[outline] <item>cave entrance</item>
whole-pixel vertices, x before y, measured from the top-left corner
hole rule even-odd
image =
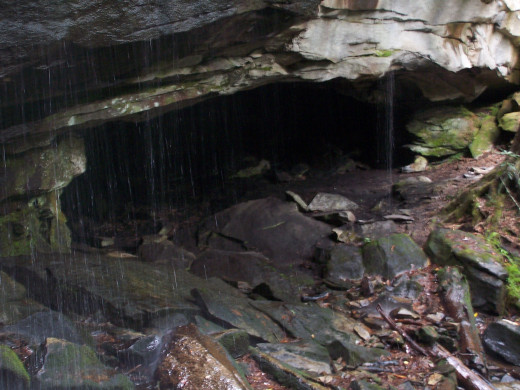
[[[80,241],[104,234],[91,232],[103,225],[109,230],[105,235],[117,235],[119,230],[125,230],[117,224],[125,221],[126,229],[134,230],[136,237],[157,232],[165,223],[165,214],[179,213],[184,216],[207,215],[238,202],[268,192],[268,187],[276,184],[278,172],[292,172],[302,166],[310,168],[309,176],[314,171],[324,174],[346,159],[352,159],[375,169],[385,169],[391,163],[397,165],[402,163],[403,151],[400,146],[406,141],[402,130],[406,116],[403,109],[391,98],[385,97],[378,103],[365,103],[341,93],[334,83],[313,84],[301,83],[285,83],[270,85],[232,95],[210,99],[198,104],[138,123],[117,122],[86,130],[84,134],[88,164],[87,172],[74,180],[63,192],[62,206],[70,221],[75,239]],[[258,165],[263,160],[268,161],[271,169],[259,179],[233,178],[242,168]],[[380,95],[385,96],[389,86],[384,81],[380,83]],[[143,225],[136,224],[137,220],[147,220]],[[389,119],[393,124],[389,135]]]

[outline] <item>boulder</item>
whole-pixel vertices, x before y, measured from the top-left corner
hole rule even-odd
[[[425,251],[429,256],[432,262],[442,265],[457,265],[462,267],[462,271],[468,279],[472,295],[473,305],[481,310],[485,310],[497,313],[503,313],[505,306],[505,298],[506,290],[505,281],[508,275],[507,271],[503,264],[502,256],[495,251],[494,247],[487,243],[481,236],[457,230],[452,230],[439,228],[431,232],[425,245]]]
[[[325,250],[324,259],[326,262],[326,266],[324,274],[324,280],[330,285],[347,289],[352,287],[352,280],[358,280],[362,278],[365,270],[361,250],[357,247],[344,244],[340,244],[329,250]]]
[[[152,364],[156,363],[159,357],[162,345],[162,337],[156,334],[152,334],[140,338],[127,348],[117,351],[117,355],[118,359],[126,364],[130,367],[135,367],[141,365],[147,367]]]
[[[191,272],[203,278],[210,277],[217,277],[230,282],[247,282],[253,291],[269,299],[276,299],[288,302],[296,302],[300,300],[300,288],[314,284],[312,277],[294,268],[285,270],[281,269],[273,262],[260,253],[254,252],[237,252],[208,249],[199,255],[190,268]]]
[[[217,279],[213,281],[215,287],[222,286],[223,287],[221,291],[204,288],[193,289],[192,294],[196,301],[204,310],[205,314],[211,318],[218,324],[227,328],[233,327],[246,331],[249,335],[262,340],[270,342],[275,342],[283,338],[285,334],[282,328],[275,322],[265,314],[252,305],[256,302],[247,298],[237,290],[233,291],[223,282]]]
[[[199,235],[199,243],[215,249],[232,250],[255,250],[260,252],[270,259],[281,264],[298,263],[312,258],[314,251],[314,246],[318,240],[326,238],[331,232],[330,226],[324,223],[305,216],[298,211],[297,205],[291,202],[285,202],[273,197],[269,197],[238,204],[214,215],[207,220]]]
[[[45,310],[31,315],[13,325],[8,326],[3,329],[6,331],[12,333],[25,340],[31,345],[37,346],[45,342],[46,338],[52,338],[61,339],[73,343],[81,344],[87,341],[71,320],[61,313]]]
[[[444,304],[447,313],[452,319],[460,324],[459,332],[460,351],[468,356],[462,358],[469,362],[472,366],[485,370],[486,364],[485,358],[478,328],[477,328],[468,284],[465,278],[456,267],[446,267],[439,270],[437,274]]]
[[[489,352],[516,366],[520,366],[520,326],[518,323],[503,319],[490,324],[486,329],[483,336],[483,341],[484,345]]]
[[[360,207],[354,202],[347,198],[343,196],[338,194],[322,193],[318,193],[311,202],[308,206],[309,211],[331,212],[344,211],[351,211],[355,210]]]
[[[406,201],[415,201],[423,199],[428,199],[438,194],[439,192],[439,184],[435,184],[427,176],[416,176],[412,177],[408,177],[393,184],[392,189],[393,194],[397,196],[400,199]]]
[[[410,164],[401,168],[401,171],[405,173],[421,172],[425,171],[428,167],[428,161],[425,157],[421,156],[416,156],[413,163]]]
[[[378,274],[388,279],[391,279],[398,274],[404,271],[408,271],[414,267],[421,268],[427,264],[427,260],[426,256],[420,247],[406,234],[393,234],[393,235],[377,239],[366,244],[363,248],[363,263],[365,267],[365,272],[371,274]]]
[[[170,339],[165,345],[162,352],[161,360],[155,372],[155,376],[161,388],[180,388],[188,390],[251,390],[250,385],[241,373],[235,368],[232,360],[221,345],[210,337],[200,333],[195,325],[191,324],[183,327],[177,328],[170,337]]]
[[[176,245],[172,242],[168,240],[157,242],[150,240],[140,245],[138,249],[138,256],[141,261],[148,262],[161,263],[174,265],[177,268],[188,269],[195,258],[195,255],[188,251]]]
[[[208,281],[189,273],[182,269],[175,269],[168,265],[143,263],[135,260],[115,258],[97,253],[87,253],[75,252],[69,255],[55,256],[40,254],[36,263],[30,257],[4,258],[1,266],[10,274],[16,273],[30,295],[48,306],[54,307],[62,311],[82,314],[103,316],[114,324],[140,329],[155,319],[176,313],[181,313],[192,319],[201,309],[192,303],[191,290],[198,287],[211,291],[212,280]],[[217,286],[224,293],[235,290],[226,284]]]
[[[36,373],[35,380],[38,384],[38,388],[44,390],[64,390],[74,388],[91,388],[103,390],[131,390],[135,387],[129,378],[110,369],[101,363],[92,349],[87,346],[75,344],[64,340],[53,338],[48,338],[45,343],[44,354],[44,363],[41,369]]]
[[[408,132],[415,136],[417,140],[413,144],[409,146],[411,150],[424,156],[441,157],[452,155],[462,151],[466,149],[472,141],[479,128],[480,122],[479,117],[465,108],[461,107],[457,108],[451,107],[440,107],[424,111],[416,115],[406,126]]]
[[[385,220],[383,221],[377,221],[368,223],[358,224],[354,224],[354,230],[360,237],[365,238],[372,240],[376,239],[393,234],[397,232],[397,226],[395,222],[391,220]]]

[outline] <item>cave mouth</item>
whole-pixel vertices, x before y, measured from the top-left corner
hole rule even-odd
[[[164,214],[178,213],[183,216],[208,215],[245,199],[266,193],[269,186],[276,185],[276,172],[292,172],[303,164],[312,171],[327,172],[343,161],[350,158],[374,169],[383,169],[408,163],[412,156],[401,147],[408,141],[403,129],[408,112],[395,101],[394,96],[387,96],[378,104],[365,103],[343,94],[333,83],[279,83],[212,99],[138,123],[117,122],[86,130],[83,134],[88,162],[86,172],[75,179],[64,191],[61,197],[63,210],[68,217],[74,240],[91,242],[92,235],[115,235],[126,229],[133,230],[136,236],[157,233],[165,223]],[[271,170],[261,177],[240,179],[232,177],[241,169],[258,164],[262,160],[269,161]],[[388,86],[385,81],[380,81],[380,93],[388,95]],[[92,233],[103,224],[105,233]],[[137,220],[146,221],[138,226]]]

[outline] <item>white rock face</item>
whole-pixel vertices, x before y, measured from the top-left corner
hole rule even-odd
[[[299,53],[311,61],[330,61],[329,65],[320,69],[304,68],[298,75],[303,78],[323,81],[338,77],[354,80],[370,75],[377,76],[393,70],[415,68],[430,63],[451,72],[458,72],[466,69],[481,68],[496,71],[497,75],[511,81],[515,78],[514,67],[518,58],[516,40],[520,35],[520,14],[508,10],[517,8],[519,1],[509,1],[507,5],[497,0],[487,4],[477,1],[469,2],[460,0],[450,2],[402,0],[398,1],[382,0],[323,0],[320,7],[320,17],[309,21],[303,27],[303,31],[288,45],[288,49]],[[423,93],[432,100],[446,99],[446,92],[452,98],[463,96],[467,91],[437,91],[422,84]],[[478,96],[486,87],[477,83],[472,94]]]
[[[65,17],[43,18],[38,40],[33,42],[29,33],[0,26],[0,63],[0,81],[10,83],[4,101],[16,101],[26,85],[47,85],[47,72],[77,80],[73,94],[89,96],[88,100],[69,105],[29,124],[21,120],[0,131],[0,142],[19,140],[24,143],[28,136],[40,136],[93,126],[119,119],[136,121],[199,102],[213,95],[227,95],[275,82],[304,80],[321,82],[339,78],[351,81],[348,93],[368,101],[381,100],[381,91],[377,91],[377,80],[387,74],[395,75],[396,85],[404,85],[417,93],[416,87],[430,101],[474,100],[489,87],[501,88],[508,83],[520,85],[520,68],[516,66],[520,44],[520,0],[321,0],[252,1],[236,0],[195,1],[201,7],[184,7],[176,2],[168,2],[168,7],[161,11],[153,1],[149,20],[136,20],[119,30],[119,12],[110,14],[113,5],[96,0],[100,7],[90,7],[92,24],[83,19],[70,22],[77,33],[63,32]],[[105,51],[94,51],[87,65],[64,51],[55,58],[43,47],[39,51],[31,49],[36,41],[53,47],[47,39],[52,28],[57,29],[55,35],[78,45],[86,39],[89,47],[112,45],[116,51],[145,36],[153,40],[161,34],[184,33],[179,44],[191,43],[177,52],[167,45],[163,47],[150,41],[150,62],[136,67],[128,74],[128,62],[140,60],[126,56],[114,56],[111,70],[114,74],[102,82],[93,81],[88,72],[76,72],[69,63],[92,68],[91,73],[104,72],[106,57]],[[20,13],[21,20],[37,18],[41,5],[36,4]],[[10,20],[14,4],[0,12],[0,20]],[[53,13],[70,15],[70,5],[66,2]],[[51,90],[56,98],[66,99],[64,87]],[[25,73],[33,75],[35,80],[24,80],[17,72],[27,65]],[[45,100],[47,90],[30,92],[36,99]],[[133,6],[118,10],[124,17]],[[162,19],[152,15],[161,15],[169,19],[165,26]],[[17,43],[29,45],[22,52]],[[103,22],[107,11],[111,22]],[[266,7],[277,16],[264,13]],[[141,52],[127,48],[120,52]],[[143,23],[152,26],[143,31]],[[23,60],[31,53],[30,60]]]

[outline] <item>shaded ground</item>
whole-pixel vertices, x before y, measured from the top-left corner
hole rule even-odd
[[[398,216],[397,231],[409,234],[420,246],[424,244],[441,210],[460,191],[483,176],[474,171],[489,170],[503,162],[504,156],[496,151],[488,153],[479,159],[459,158],[429,167],[425,172],[402,173],[397,170],[372,170],[360,165],[348,172],[338,173],[338,166],[321,169],[313,167],[298,175],[291,173],[288,181],[275,180],[283,177],[280,172],[269,172],[251,177],[230,179],[223,191],[209,190],[208,198],[177,209],[169,208],[151,210],[145,206],[136,207],[132,212],[136,219],[126,220],[123,215],[116,221],[100,225],[88,220],[82,226],[87,228],[81,231],[73,225],[77,237],[83,235],[89,245],[100,247],[108,256],[135,256],[136,250],[147,234],[158,234],[159,230],[173,242],[197,255],[201,252],[197,240],[197,231],[204,219],[218,211],[237,203],[273,196],[285,200],[287,190],[299,194],[307,205],[318,192],[339,194],[347,197],[361,206],[355,212],[356,221],[382,221],[388,215],[400,215],[412,220],[402,222]],[[448,377],[436,375],[441,369],[436,366],[438,360],[423,356],[409,347],[396,333],[385,328],[374,308],[376,303],[388,289],[395,288],[397,280],[387,281],[372,276],[353,283],[352,288],[342,291],[326,289],[319,268],[311,262],[303,263],[304,272],[313,273],[315,286],[302,294],[316,295],[317,305],[358,320],[361,325],[355,332],[361,339],[355,344],[361,347],[383,348],[390,353],[377,362],[358,366],[363,372],[353,372],[353,368],[341,356],[333,361],[333,374],[320,376],[317,381],[332,388],[347,388],[355,381],[365,381],[400,387],[406,381],[416,388],[429,384],[433,389]],[[456,326],[447,320],[436,321],[427,316],[443,313],[435,265],[408,272],[407,277],[425,288],[417,297],[402,299],[418,316],[405,316],[395,319],[408,334],[413,334],[423,327],[434,324],[444,329],[449,334],[456,332]],[[250,355],[245,355],[238,360],[246,369],[246,377],[255,390],[278,390],[287,389],[266,373]],[[519,369],[493,361],[489,366],[491,378],[495,374],[499,379],[506,373],[520,379]],[[401,187],[392,192],[392,186],[407,178],[427,176],[431,183]],[[477,326],[481,333],[493,318],[477,312]],[[141,374],[138,369],[127,368],[129,376],[137,383]],[[512,218],[517,210],[506,207],[504,215]],[[297,337],[286,337],[281,343],[293,343],[299,341]],[[198,296],[207,305],[209,301],[202,291]],[[76,244],[84,251],[95,250],[82,244]],[[369,292],[363,283],[373,285],[374,292]],[[456,227],[471,228],[462,221]],[[46,271],[58,275],[50,266]],[[245,291],[248,286],[233,286]],[[367,338],[363,338],[363,332],[368,332]],[[149,388],[145,382],[141,388]],[[159,288],[161,293],[168,288]],[[187,311],[196,309],[188,306]],[[317,295],[326,290],[325,295]]]

